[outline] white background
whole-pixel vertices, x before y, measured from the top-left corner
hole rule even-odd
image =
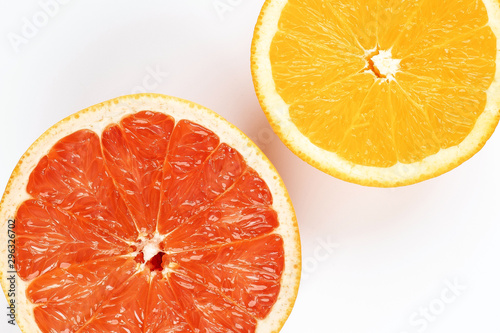
[[[367,188],[343,182],[314,169],[292,154],[272,132],[255,96],[250,74],[250,47],[252,34],[263,0],[199,0],[195,1],[139,0],[67,0],[44,23],[45,14],[38,0],[0,0],[0,186],[3,190],[16,163],[32,142],[54,123],[74,112],[100,102],[143,89],[189,99],[215,110],[250,136],[263,150],[278,169],[288,188],[297,213],[303,244],[304,276],[295,308],[282,332],[395,333],[413,332],[500,333],[500,133],[495,133],[484,149],[462,166],[436,179],[405,188],[391,189]],[[6,300],[2,297],[0,303],[0,332],[19,332],[18,328],[7,324]],[[39,24],[36,33],[22,30],[27,21]],[[457,283],[462,287],[454,293],[447,285]],[[10,42],[15,36],[25,38],[20,45]],[[426,320],[418,313],[430,307]],[[161,72],[155,79],[150,74],[151,70]]]

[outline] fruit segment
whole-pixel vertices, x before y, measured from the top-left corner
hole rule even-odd
[[[341,81],[330,85],[326,85],[327,89],[315,98],[311,98],[299,101],[286,101],[291,103],[289,110],[290,116],[293,122],[297,124],[301,124],[301,131],[316,145],[325,149],[339,152],[342,141],[353,120],[353,110],[359,109],[365,100],[370,89],[374,85],[373,80],[370,75],[361,73],[348,77]],[[325,135],[324,130],[328,131],[329,135]]]
[[[235,305],[233,302],[214,291],[186,276],[178,274],[170,274],[169,282],[180,305],[184,310],[185,317],[191,327],[196,328],[194,332],[205,332],[224,333],[228,332],[241,333],[249,333],[255,331],[256,321],[253,317]]]
[[[234,182],[241,176],[246,167],[245,163],[241,155],[236,151],[227,145],[223,143],[203,162],[193,171],[188,175],[176,179],[168,185],[175,189],[176,195],[169,196],[167,204],[164,203],[159,230],[162,233],[165,227],[171,230],[174,227],[179,226],[186,222],[190,217],[195,215],[202,211],[213,201],[219,196],[229,189]]]
[[[421,109],[420,113],[428,116],[431,125],[439,139],[434,145],[439,146],[444,149],[457,145],[468,135],[474,126],[480,110],[485,109],[487,97],[485,92],[473,85],[463,86],[450,83],[436,81],[429,78],[419,78],[402,72],[398,77],[400,89],[404,90],[409,98],[417,102]],[[461,110],[461,115],[457,117],[456,110]]]
[[[425,49],[436,48],[446,49],[446,45],[458,38],[475,37],[478,30],[486,26],[489,20],[485,5],[482,1],[470,0],[445,0],[437,2],[433,1],[424,0],[416,2],[414,6],[407,8],[402,7],[400,12],[407,17],[407,21],[404,27],[400,32],[399,38],[393,40],[393,53],[395,57],[400,58],[422,53]],[[485,42],[480,49],[490,49],[491,42]],[[380,37],[385,37],[381,32]],[[491,28],[487,28],[491,33]],[[462,67],[466,70],[466,66]]]
[[[144,333],[193,333],[194,331],[188,323],[185,318],[186,311],[181,306],[177,300],[175,295],[167,279],[165,279],[160,275],[156,275],[152,278],[149,292],[148,305],[146,316],[146,325],[144,329]]]
[[[364,51],[349,26],[349,19],[355,21],[355,29],[359,23],[360,28],[364,27],[369,28],[367,23],[372,21],[370,18],[373,14],[366,13],[362,1],[329,1],[315,0],[311,1],[297,0],[290,0],[284,8],[290,15],[282,16],[278,24],[279,32],[287,35],[302,46],[307,47],[311,47],[311,52],[316,48],[322,48],[331,52],[331,54],[343,55],[347,53],[354,55],[362,55]],[[375,44],[373,31],[368,33],[366,42]],[[361,10],[366,17],[363,18],[353,13],[361,14]],[[337,13],[333,19],[330,13]],[[298,7],[302,7],[301,10],[293,10]],[[309,54],[311,57],[315,54]]]
[[[185,195],[191,185],[194,181],[206,159],[212,154],[219,144],[219,138],[212,132],[201,126],[185,120],[181,120],[176,126],[173,132],[167,156],[167,162],[164,167],[163,174],[161,204],[159,216],[158,231],[163,234],[170,232],[178,226],[180,221],[174,217],[175,209],[183,203],[179,199],[179,195]]]
[[[140,333],[144,332],[145,318],[145,313],[148,305],[149,285],[149,277],[147,273],[143,271],[132,276],[119,286],[113,294],[103,302],[92,318],[78,331],[82,333],[99,333],[104,332],[117,333],[121,332]]]
[[[204,249],[181,253],[169,256],[169,261],[178,264],[177,272],[187,276],[200,283],[211,288],[233,300],[243,309],[259,319],[265,318],[277,298],[279,292],[281,275],[284,265],[283,243],[281,237],[276,235],[270,235],[258,239],[234,243],[220,247]]]
[[[27,291],[28,298],[35,306],[34,312],[37,323],[42,332],[76,332],[90,322],[99,311],[106,303],[136,271],[135,261],[119,258],[110,259],[95,261],[79,265],[73,265],[66,269],[56,269],[32,281]]]
[[[30,280],[56,268],[66,268],[72,265],[102,258],[126,254],[130,248],[128,244],[108,233],[99,226],[49,204],[34,200],[29,200],[24,202],[18,210],[15,230],[17,237],[16,269],[21,279]]]
[[[401,68],[402,74],[408,73],[424,79],[431,79],[439,83],[464,86],[470,86],[485,91],[491,84],[493,80],[495,72],[496,49],[492,48],[496,45],[496,40],[490,28],[485,27],[475,32],[474,35],[462,37],[461,35],[445,44],[447,45],[432,47],[424,50],[418,54],[410,55],[401,62]],[[494,46],[490,48],[484,48],[484,44]]]
[[[42,158],[32,173],[26,191],[34,198],[55,206],[60,209],[98,226],[110,234],[126,240],[134,241],[138,237],[137,229],[131,216],[106,167],[102,156],[100,140],[96,133],[89,130],[81,130],[67,136],[54,145],[48,154]]]
[[[372,82],[372,85],[364,99],[357,105],[356,112],[351,115],[351,122],[344,134],[344,136],[340,142],[339,155],[353,162],[371,166],[391,166],[397,162],[396,146],[394,148],[395,136],[392,129],[397,128],[396,118],[392,116],[390,100],[390,89],[388,85]]]
[[[122,120],[119,125],[110,126],[102,133],[102,145],[107,167],[128,207],[139,231],[143,233],[150,233],[156,230],[160,199],[160,190],[163,168],[165,161],[169,139],[174,126],[174,118],[158,113],[144,111],[128,117]]]
[[[172,252],[183,251],[251,239],[272,232],[279,225],[276,213],[271,206],[272,202],[268,188],[259,176],[250,168],[237,180],[229,190],[214,200],[206,210],[186,221],[168,235],[163,242],[163,247]]]
[[[376,18],[377,26],[376,24],[377,40],[380,49],[387,50],[391,49],[395,45],[414,42],[406,36],[405,32],[415,25],[416,20],[418,20],[421,14],[420,9],[424,2],[431,3],[426,0],[414,0],[410,1],[392,0],[378,0],[378,14]],[[399,58],[400,54],[396,52],[396,56]],[[442,1],[439,5],[442,6]]]
[[[273,68],[273,76],[277,91],[289,105],[295,102],[313,100],[316,96],[311,95],[312,90],[319,93],[331,91],[336,83],[362,71],[366,66],[362,51],[357,55],[353,55],[342,49],[336,49],[335,47],[322,44],[318,45],[307,40],[302,40],[302,35],[294,36],[294,31],[290,34],[285,31],[277,32],[270,50],[270,56]],[[292,53],[294,55],[293,59],[289,58]],[[318,52],[322,55],[318,57]]]

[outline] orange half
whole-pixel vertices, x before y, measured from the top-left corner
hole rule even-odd
[[[497,43],[500,32],[500,3],[496,0],[342,0],[334,1],[312,0],[268,0],[264,5],[255,30],[252,48],[252,71],[257,96],[274,130],[291,150],[310,164],[338,178],[364,185],[385,187],[407,185],[437,176],[461,164],[481,149],[493,132],[500,117],[500,83],[497,62],[499,55]]]

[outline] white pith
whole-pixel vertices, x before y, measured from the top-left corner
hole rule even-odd
[[[254,38],[252,61],[254,80],[261,104],[274,128],[279,134],[284,143],[307,162],[326,172],[348,181],[375,186],[382,186],[386,187],[406,185],[430,178],[449,170],[450,165],[456,166],[463,162],[477,152],[478,146],[484,143],[491,133],[490,129],[496,125],[500,116],[500,66],[496,66],[496,71],[494,81],[487,91],[487,101],[485,109],[478,119],[472,131],[459,145],[445,149],[418,162],[407,164],[399,162],[392,166],[386,168],[363,166],[348,161],[335,153],[323,149],[313,144],[307,137],[303,135],[291,119],[289,112],[289,106],[277,92],[272,73],[272,68],[269,55],[273,38],[278,30],[278,24],[281,13],[289,0],[266,1],[267,7],[260,20],[260,24]],[[489,25],[496,37],[500,38],[500,5],[498,0],[483,0],[490,18]],[[390,74],[394,72],[397,67],[394,61],[387,61],[387,54],[376,59],[379,68]],[[500,65],[500,48],[496,57],[496,63]]]
[[[391,50],[380,50],[379,53],[371,58],[373,62],[375,67],[379,70],[379,72],[389,80],[395,80],[395,75],[399,72],[400,68],[401,59],[393,59]]]
[[[165,236],[166,235],[160,235],[159,233],[155,232],[153,238],[149,239],[145,239],[144,241],[139,244],[137,244],[138,248],[144,255],[144,261],[147,262],[161,251],[160,247],[160,243],[164,240]]]
[[[210,110],[191,102],[168,96],[152,94],[142,94],[122,97],[99,104],[72,115],[52,127],[39,138],[27,151],[17,166],[8,184],[0,205],[0,279],[5,294],[7,287],[6,275],[7,267],[7,221],[14,218],[19,205],[30,197],[26,191],[26,187],[30,174],[38,162],[58,140],[78,130],[89,129],[100,135],[109,124],[117,123],[127,115],[146,110],[165,113],[173,117],[177,122],[183,118],[199,124],[215,132],[222,142],[226,143],[240,152],[249,166],[256,170],[269,187],[273,197],[273,208],[277,212],[280,225],[274,232],[284,239],[285,265],[281,283],[282,287],[276,303],[267,317],[258,321],[256,333],[278,332],[287,318],[294,304],[300,278],[300,243],[295,214],[282,180],[270,162],[255,144],[239,130],[217,114]],[[24,333],[42,333],[34,321],[34,305],[27,299],[26,292],[29,282],[23,281],[17,275],[17,322]],[[158,235],[153,240],[141,242],[145,251],[145,257],[152,257],[159,250],[158,245],[164,236]],[[168,267],[163,272],[163,276],[168,276],[167,272],[176,267]],[[143,269],[143,264],[138,264],[138,270]]]

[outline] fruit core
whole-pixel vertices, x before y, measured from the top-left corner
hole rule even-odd
[[[163,268],[162,264],[165,253],[160,251],[147,262],[146,265],[150,270],[151,271],[161,271],[164,269]]]
[[[160,245],[164,237],[162,237],[158,234],[155,234],[155,236],[151,238],[139,238],[136,243],[136,244],[131,247],[136,251],[135,261],[140,264],[145,264],[145,266],[149,268],[150,271],[163,271],[163,259],[166,253],[160,249]]]
[[[372,71],[374,75],[378,78],[388,80],[395,80],[395,75],[400,69],[400,59],[393,59],[391,50],[381,50],[378,46],[376,48],[367,52],[366,56],[367,66],[365,69],[366,70]]]

